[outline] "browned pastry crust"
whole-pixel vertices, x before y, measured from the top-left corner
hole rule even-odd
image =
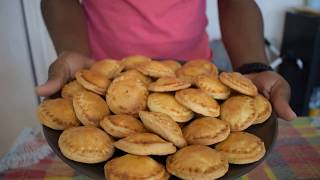
[[[69,159],[79,162],[92,164],[93,163],[97,163],[105,161],[113,155],[114,149],[113,144],[112,146],[113,140],[106,133],[98,128],[91,126],[81,126],[79,127],[73,127],[63,131],[59,138],[58,143],[60,149],[63,155]]]
[[[166,172],[166,170],[163,166],[163,165],[154,160],[150,157],[146,156],[140,156],[128,154],[126,154],[126,155],[112,159],[111,161],[107,162],[105,166],[104,165],[104,170],[106,179],[111,180],[124,180],[122,179],[131,180],[165,180],[169,179],[170,175]]]
[[[183,136],[181,129],[177,123],[169,116],[163,113],[157,112],[140,111],[139,114],[140,118],[145,126],[147,128],[153,132],[157,134],[163,138],[171,142],[175,145],[180,148],[185,146],[188,144],[187,143]]]
[[[156,81],[150,84],[149,84],[148,88],[150,91],[161,92],[177,91],[178,90],[185,89],[191,86],[191,84],[184,81],[175,77],[163,77],[161,78],[160,78]]]
[[[265,152],[265,147],[263,141],[258,137],[252,134],[245,132],[232,132],[226,140],[220,143],[215,146],[216,149],[224,154],[228,159],[229,163],[236,164],[246,164],[255,162],[259,160],[264,156]]]
[[[49,99],[44,101],[38,106],[37,111],[37,115],[40,122],[42,124],[53,129],[58,130],[63,130],[67,128],[72,127],[79,126],[80,122],[77,118],[73,109],[72,102],[71,100],[67,99],[57,98],[59,99]]]
[[[195,112],[196,112],[205,116],[218,117],[220,114],[220,107],[216,100],[212,98],[207,94],[200,90],[201,89],[187,88],[189,89],[184,89],[176,92],[175,97],[178,102],[188,108]]]
[[[109,79],[114,78],[114,77],[119,75],[120,72],[124,69],[124,65],[121,64],[120,61],[112,59],[106,59],[99,61],[95,63],[91,66],[90,70],[101,74],[105,76],[105,77]]]
[[[216,179],[223,176],[227,172],[229,167],[227,159],[223,155],[223,154],[207,146],[199,145],[192,145],[183,148],[178,151],[174,154],[169,156],[166,161],[166,167],[169,173],[183,179],[194,180],[209,180]]]
[[[112,82],[108,90],[108,92],[106,96],[107,102],[111,111],[116,114],[126,114],[131,115],[138,116],[138,112],[145,109],[147,104],[148,91],[146,85],[139,80],[125,79],[120,78],[122,77],[118,77]]]
[[[106,90],[108,87],[110,83],[110,80],[105,77],[105,76],[93,71],[85,70],[84,69],[79,71],[75,74],[76,79],[78,82],[80,84],[85,88],[96,93],[101,95],[105,95]]]
[[[270,117],[272,112],[272,108],[271,104],[268,99],[266,99],[263,95],[259,94],[254,98],[255,100],[255,105],[257,113],[257,119],[252,123],[255,124],[259,124],[265,122]]]
[[[215,77],[218,76],[218,70],[216,66],[208,61],[208,60],[199,59],[197,60],[193,60],[188,62],[181,67],[176,72],[177,77],[182,79],[192,84],[195,84],[195,78],[200,75],[207,75],[211,77]]]
[[[258,91],[256,87],[252,82],[251,80],[247,78],[243,75],[237,72],[222,72],[219,76],[219,78],[223,84],[227,85],[227,86],[236,91],[249,96],[256,96],[258,93]]]
[[[168,77],[166,76],[172,77],[170,76],[175,76],[175,74],[173,70],[160,62],[156,61],[145,61],[147,62],[139,63],[140,64],[136,65],[136,69],[145,75],[157,78],[164,77]]]
[[[151,78],[144,75],[138,71],[134,69],[133,69],[120,73],[119,78],[120,76],[122,80],[128,79],[135,80],[139,80],[143,82],[143,83],[147,85],[151,83],[152,82]]]
[[[183,128],[183,134],[188,143],[189,144],[210,145],[212,145],[222,141],[226,139],[230,133],[230,127],[228,123],[219,119],[211,117],[205,117],[194,120],[190,124]]]
[[[224,85],[223,82],[222,84],[218,78],[219,77],[212,77],[205,75],[201,75],[195,78],[195,83],[200,89],[208,94],[215,99],[219,99],[222,100],[227,99],[230,95],[231,91],[229,87]]]
[[[100,126],[109,134],[116,138],[123,138],[136,133],[141,133],[146,132],[146,130],[141,122],[137,119],[131,116],[127,115],[110,115],[112,116],[107,116],[101,121],[100,122]]]
[[[178,69],[181,68],[181,64],[178,62],[174,60],[164,60],[162,61],[161,62],[161,63],[167,66],[173,70],[174,72]]]
[[[143,62],[150,61],[152,60],[148,57],[140,55],[133,55],[131,56],[125,57],[121,62],[121,63],[124,67],[126,71],[127,70],[135,69],[135,67],[139,64]]]
[[[128,153],[138,155],[167,155],[176,152],[176,147],[171,143],[164,140],[155,134],[149,133],[137,133],[126,137],[126,138],[121,139],[114,143],[114,146],[119,149]]]
[[[72,100],[73,96],[78,93],[87,90],[84,87],[75,80],[72,81],[64,85],[63,89],[62,87],[61,95],[62,97],[68,99]]]
[[[73,104],[75,112],[78,118],[82,123],[84,125],[89,125],[98,126],[100,121],[102,120],[104,116],[108,115],[110,112],[107,103],[98,95],[88,91],[84,91],[75,95],[73,99]]]
[[[225,101],[221,106],[221,114],[220,118],[223,120],[228,122],[232,131],[240,131],[244,130],[250,126],[256,120],[257,116],[254,97],[253,98],[249,96],[242,95],[238,95],[230,98]]]
[[[147,104],[150,111],[164,113],[170,116],[174,121],[179,122],[186,122],[192,119],[194,115],[194,113],[189,109],[178,103],[174,96],[174,95],[167,93],[153,93],[148,96],[148,100]]]

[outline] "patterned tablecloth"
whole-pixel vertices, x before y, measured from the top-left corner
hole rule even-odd
[[[254,179],[252,180],[277,179],[289,180],[296,179],[320,179],[320,119],[304,118],[300,118],[290,123],[283,121],[279,121],[279,133],[277,141],[272,153],[270,155],[264,162],[255,169],[239,179]],[[77,173],[71,168],[65,164],[56,156],[52,152],[47,156],[39,161],[39,162],[24,168],[18,168],[6,170],[0,173],[0,179],[6,180],[19,179],[66,179],[64,180],[73,179],[80,180],[89,178],[83,175]]]

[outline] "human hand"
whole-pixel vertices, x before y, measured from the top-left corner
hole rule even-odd
[[[282,76],[275,72],[269,71],[264,71],[264,72],[248,74],[246,75],[245,76],[252,80],[252,81],[257,87],[260,93],[262,93],[265,97],[269,99],[273,107],[273,108],[278,116],[279,117],[286,120],[292,120],[296,118],[296,114],[295,113],[291,108],[288,103],[290,99],[290,87],[288,83]]]
[[[79,70],[88,67],[90,67],[93,62],[93,60],[81,54],[73,52],[62,52],[54,62],[50,65],[48,73],[48,81],[43,84],[37,87],[36,88],[36,95],[46,97],[52,95],[60,90],[67,81],[74,77],[74,74]]]

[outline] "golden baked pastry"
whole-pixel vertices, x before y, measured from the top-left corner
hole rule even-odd
[[[236,91],[246,95],[252,96],[256,96],[258,93],[258,91],[256,87],[251,80],[247,78],[243,75],[237,72],[222,72],[219,76],[219,78],[223,84],[227,85],[227,86]]]
[[[169,173],[178,177],[182,179],[195,180],[209,180],[216,179],[223,176],[227,173],[229,167],[227,159],[223,155],[223,154],[207,146],[199,145],[192,145],[183,148],[179,150],[174,154],[169,156],[166,161],[166,167]]]
[[[185,146],[188,144],[187,143],[183,136],[181,129],[177,123],[169,116],[163,113],[158,112],[154,112],[140,111],[139,114],[140,118],[147,129],[148,129],[157,134],[163,138],[171,142],[175,145],[180,148]]]
[[[119,149],[128,153],[138,155],[167,155],[176,152],[176,147],[171,143],[164,140],[157,135],[156,134],[148,133],[136,133],[119,140],[114,143],[114,146]]]
[[[148,99],[147,104],[150,111],[164,113],[170,116],[174,121],[179,122],[186,122],[192,119],[194,115],[193,111],[192,111],[178,103],[174,96],[174,95],[167,93],[153,93],[148,96]]]
[[[240,131],[244,130],[250,126],[256,120],[257,116],[254,97],[253,98],[249,96],[242,95],[238,95],[230,98],[225,101],[221,106],[221,114],[220,118],[223,120],[228,122],[232,131]]]
[[[173,70],[175,72],[177,69],[181,68],[181,64],[178,62],[174,60],[162,60],[161,63],[167,66]]]
[[[121,64],[120,61],[112,59],[106,59],[99,61],[95,63],[91,66],[90,70],[101,74],[105,76],[105,77],[109,79],[113,78],[118,75],[124,69],[124,65]]]
[[[197,113],[201,114],[205,116],[218,117],[220,114],[220,107],[216,100],[212,98],[207,94],[199,89],[189,88],[187,89],[181,90],[176,92],[175,97],[178,102],[188,108]]]
[[[160,78],[156,81],[152,83],[149,84],[148,88],[150,91],[161,92],[177,91],[178,90],[185,89],[191,86],[191,84],[175,77],[164,77]]]
[[[152,60],[148,57],[140,55],[131,55],[133,56],[129,56],[125,58],[121,61],[121,64],[124,66],[125,70],[135,69],[136,65],[137,65],[143,62],[150,61]]]
[[[101,121],[100,122],[100,126],[109,134],[116,138],[123,138],[136,133],[141,133],[146,132],[146,130],[141,122],[137,119],[131,116],[127,115],[109,115],[111,116],[107,116]]]
[[[102,98],[98,95],[88,91],[84,91],[75,95],[73,99],[73,106],[76,114],[78,118],[82,123],[84,125],[91,125],[98,126],[100,121],[102,120],[104,116],[108,115],[110,112],[107,104],[103,98]]]
[[[137,80],[137,79],[141,81],[145,84],[147,85],[151,83],[152,82],[151,78],[144,75],[138,71],[134,69],[133,69],[120,73],[120,76],[122,80],[127,79]]]
[[[83,69],[83,70],[78,71],[75,75],[77,82],[83,86],[85,88],[96,93],[101,95],[105,95],[107,89],[110,83],[110,80],[105,77],[105,76],[93,71]]]
[[[263,141],[258,137],[252,134],[245,132],[232,132],[229,136],[225,141],[221,142],[215,146],[216,150],[217,150],[223,153],[228,159],[229,163],[234,164],[246,164],[255,162],[261,159],[264,155],[266,150]]]
[[[173,70],[167,66],[158,61],[145,61],[147,62],[139,63],[135,68],[143,74],[149,76],[158,78],[162,77],[171,76],[175,76],[175,74]]]
[[[70,99],[72,100],[73,96],[77,93],[84,91],[86,91],[86,89],[80,84],[75,80],[72,81],[64,85],[63,89],[62,87],[61,95],[63,98]]]
[[[100,129],[93,126],[81,126],[79,127],[74,127],[64,130],[60,136],[58,142],[59,147],[63,155],[69,159],[79,162],[86,163],[97,163],[105,161],[113,155],[114,149],[113,144],[112,146],[113,140],[109,136],[109,135]]]
[[[271,115],[272,111],[272,107],[268,99],[266,99],[263,95],[259,94],[258,95],[254,97],[255,101],[255,104],[257,116],[256,120],[252,123],[255,124],[257,124],[265,122]]]
[[[72,101],[68,99],[59,98],[57,99],[49,99],[44,101],[38,106],[37,111],[37,115],[40,122],[42,124],[53,129],[58,130],[62,130],[71,127],[78,126],[80,125],[80,121],[78,120],[76,116],[72,105]]]
[[[195,78],[195,83],[200,89],[208,94],[215,99],[223,100],[228,98],[230,95],[231,91],[229,87],[220,82],[221,81],[217,78],[219,77],[212,77],[205,75],[201,75]]]
[[[116,114],[126,114],[131,115],[138,116],[138,112],[145,109],[146,107],[147,102],[148,92],[147,88],[145,84],[138,80],[126,79],[122,80],[120,76],[112,82],[108,90],[108,92],[106,96],[107,102],[111,111]]]
[[[150,157],[146,156],[139,156],[135,155],[127,154],[126,155],[112,159],[113,160],[108,161],[104,167],[104,170],[106,179],[111,180],[124,180],[122,179],[131,180],[168,180],[170,176],[166,171],[166,170],[163,165],[154,160]]]
[[[230,133],[230,128],[228,123],[219,119],[211,117],[205,117],[194,120],[190,124],[183,128],[183,134],[188,143],[189,144],[210,145],[215,144],[222,141],[226,139]]]
[[[179,69],[176,72],[177,77],[182,79],[189,83],[194,84],[195,82],[195,78],[200,75],[208,75],[214,77],[218,76],[218,70],[216,66],[207,60],[197,59],[199,60],[194,60],[190,61],[185,64]]]

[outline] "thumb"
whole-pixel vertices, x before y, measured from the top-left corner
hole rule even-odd
[[[279,97],[281,98],[276,99],[273,104],[279,117],[286,120],[293,120],[298,116],[295,113],[288,104],[288,103],[283,97]]]
[[[39,96],[47,97],[52,95],[59,91],[67,81],[68,79],[68,72],[66,67],[62,64],[57,61],[50,65],[49,72],[49,77],[47,81],[43,84],[36,87],[36,94]]]
[[[43,84],[38,86],[37,88],[36,86],[36,93],[38,96],[47,97],[52,95],[60,90],[64,83],[63,84],[63,80],[62,82],[61,79],[56,78],[54,79],[49,80]]]
[[[284,84],[282,83],[278,83],[280,84],[276,84],[272,89],[271,94],[271,101],[276,112],[279,117],[286,120],[293,120],[297,117],[296,113],[292,110],[289,104],[290,94],[290,88]]]

